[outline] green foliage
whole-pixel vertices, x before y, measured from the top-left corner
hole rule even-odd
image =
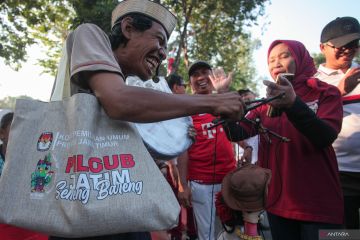
[[[32,99],[31,97],[22,95],[23,96],[15,97],[10,97],[12,96],[4,97],[6,98],[0,100],[0,109],[9,109],[14,110],[15,108],[16,100],[19,99]]]
[[[173,45],[179,47],[187,53],[182,54],[178,65],[175,65],[175,71],[186,76],[188,65],[195,60],[204,60],[209,62],[214,66],[220,66],[224,68],[226,72],[234,71],[234,75],[232,89],[238,89],[246,86],[254,89],[256,84],[252,82],[254,79],[255,70],[253,66],[252,53],[254,49],[260,45],[259,41],[252,40],[250,35],[245,28],[254,24],[258,16],[263,15],[265,0],[229,0],[225,1],[211,0],[204,1],[196,0],[181,0],[177,1],[169,0],[164,0],[163,3],[171,8],[178,18],[177,35]],[[181,35],[184,31],[185,26],[186,33]]]
[[[221,66],[227,71],[235,71],[233,88],[237,89],[245,86],[252,87],[256,84],[251,82],[254,78],[255,71],[253,66],[252,51],[259,45],[259,41],[253,41],[250,35],[244,28],[256,23],[257,17],[264,14],[264,7],[266,0],[228,0],[224,1],[212,0],[164,0],[158,1],[171,9],[178,18],[178,23],[174,34],[175,38],[170,41],[169,48],[175,47],[178,49],[175,70],[187,78],[187,69],[190,62],[200,59],[208,61],[214,66]],[[0,42],[3,46],[0,56],[4,58],[6,63],[16,68],[20,67],[22,62],[26,61],[26,46],[38,42],[47,49],[47,58],[39,60],[39,64],[44,67],[45,72],[55,75],[58,60],[63,41],[67,35],[68,31],[75,28],[82,23],[95,23],[108,33],[110,29],[111,13],[118,2],[117,0],[27,0],[9,0],[0,2],[0,15],[1,19],[0,28]]]
[[[107,33],[111,32],[110,31],[111,15],[113,9],[117,6],[118,2],[117,0],[72,0],[72,6],[76,12],[76,16],[72,25],[73,30],[79,25],[83,23],[93,23],[97,25]]]
[[[312,55],[316,68],[318,68],[320,64],[325,63],[325,58],[324,54],[320,53],[313,53],[310,55]]]
[[[47,71],[54,74],[55,67],[57,62],[62,41],[67,35],[68,27],[74,16],[74,13],[67,1],[57,0],[39,0],[35,1],[31,0],[9,0],[0,2],[0,43],[2,47],[0,49],[0,57],[4,58],[6,64],[11,66],[16,70],[20,68],[22,63],[27,60],[26,47],[35,43],[40,43],[48,49],[48,59],[43,59],[40,63]]]

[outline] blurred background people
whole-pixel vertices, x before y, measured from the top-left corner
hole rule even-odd
[[[235,150],[237,161],[246,162],[257,163],[258,145],[259,140],[258,136],[254,136],[247,139],[238,142],[236,146],[235,145]],[[242,98],[245,103],[256,99],[256,94],[250,90],[248,89],[239,89],[238,92]]]
[[[182,77],[176,74],[171,74],[167,76],[166,79],[168,83],[169,87],[174,94],[185,94],[186,92],[186,87],[187,85]]]
[[[169,50],[167,61],[167,74],[169,75],[173,73],[174,69],[175,58],[176,54],[176,50],[177,50],[175,46],[170,52]]]

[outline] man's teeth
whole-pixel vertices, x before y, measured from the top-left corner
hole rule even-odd
[[[147,58],[146,60],[148,64],[149,68],[156,68],[158,64],[157,60],[156,60],[152,58]]]
[[[198,82],[199,86],[203,86],[207,85],[207,82],[205,81],[200,81],[202,82]]]

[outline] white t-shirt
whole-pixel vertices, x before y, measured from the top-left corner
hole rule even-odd
[[[336,154],[340,171],[355,172],[360,172],[360,84],[358,84],[353,91],[343,96],[343,109],[344,113],[342,127],[341,131],[333,144]],[[323,65],[320,65],[318,71],[315,75],[320,80],[332,85],[337,86],[345,74],[340,70],[336,70],[327,68]],[[351,67],[357,67],[360,65],[353,63]]]

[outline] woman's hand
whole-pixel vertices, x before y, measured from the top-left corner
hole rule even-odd
[[[277,96],[283,93],[285,93],[283,97],[270,102],[269,105],[273,106],[273,107],[281,109],[290,108],[293,104],[296,98],[296,94],[291,84],[285,77],[279,76],[279,78],[278,83],[273,82],[266,80],[263,81],[264,85],[267,86],[267,90],[266,88],[267,93],[267,97],[272,97]]]

